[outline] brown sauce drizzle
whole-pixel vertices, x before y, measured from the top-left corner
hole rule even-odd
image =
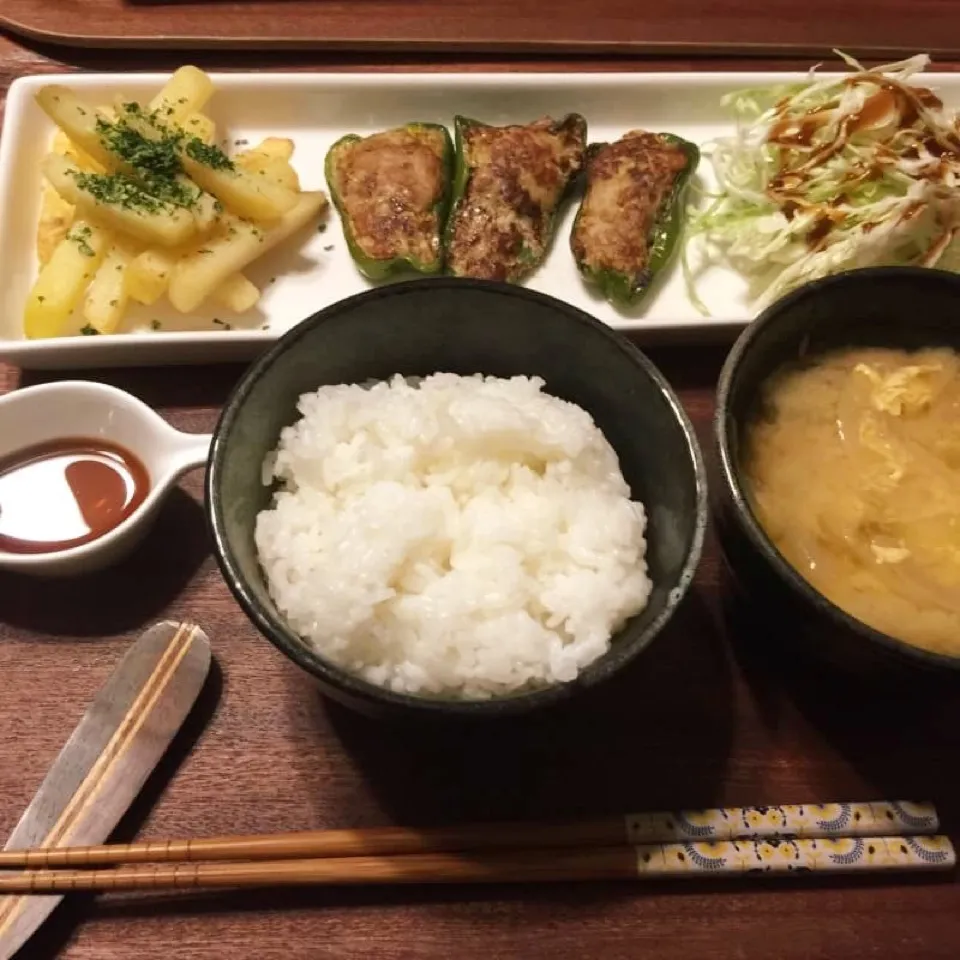
[[[833,225],[832,219],[829,216],[823,215],[816,220],[811,228],[806,235],[806,241],[809,247],[813,248],[817,247],[820,243],[829,233]]]
[[[781,146],[792,147],[809,147],[812,143],[814,136],[823,124],[823,114],[817,114],[804,119],[784,118],[775,123],[768,134],[768,141]]]
[[[873,129],[895,120],[899,128],[902,124],[902,118],[907,111],[905,98],[888,88],[884,88],[867,98],[860,110],[847,119],[847,130],[849,134],[866,129]]]
[[[847,86],[872,85],[878,89],[868,96],[858,111],[842,118],[832,131],[827,131],[840,100],[835,100],[796,116],[784,116],[790,101],[785,98],[776,105],[777,116],[767,136],[767,143],[781,147],[778,172],[769,182],[766,192],[789,222],[805,210],[816,215],[804,239],[811,250],[821,248],[836,223],[844,219],[843,206],[849,199],[844,195],[823,204],[804,203],[802,191],[806,174],[840,152],[854,134],[881,129],[884,141],[889,133],[907,146],[899,153],[881,142],[876,144],[877,157],[872,164],[855,167],[855,183],[876,179],[884,176],[884,166],[897,163],[899,158],[919,160],[921,147],[934,161],[917,174],[930,182],[945,179],[949,171],[948,163],[960,156],[960,136],[930,131],[923,113],[942,109],[943,103],[930,89],[901,85],[879,74],[868,73],[846,80]],[[918,203],[908,207],[901,216],[902,222],[918,217],[927,205]],[[957,231],[949,231],[949,239],[939,238],[929,253],[935,258]],[[877,224],[865,223],[862,230],[869,233]]]

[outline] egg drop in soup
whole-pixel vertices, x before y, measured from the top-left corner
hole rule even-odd
[[[748,493],[755,515],[782,555],[821,593],[847,613],[878,630],[924,649],[960,657],[960,355],[945,348],[915,352],[853,347],[779,372],[764,385],[761,414],[748,431],[745,461]]]

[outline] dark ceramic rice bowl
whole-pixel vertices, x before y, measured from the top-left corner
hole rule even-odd
[[[691,425],[667,382],[649,361],[623,337],[582,312],[550,297],[502,284],[443,278],[388,285],[337,303],[307,319],[284,336],[246,372],[227,403],[215,431],[206,482],[207,506],[218,561],[228,586],[253,623],[282,652],[314,677],[327,695],[363,712],[379,715],[512,716],[565,701],[622,670],[648,646],[670,618],[692,579],[700,556],[706,520],[706,484],[702,458]],[[623,627],[605,655],[581,671],[575,681],[489,700],[449,700],[398,693],[370,684],[323,658],[292,632],[274,606],[259,566],[253,539],[255,515],[270,504],[271,491],[260,482],[264,456],[276,447],[281,429],[296,420],[298,396],[322,385],[385,379],[396,374],[418,378],[439,371],[466,374],[542,376],[548,392],[579,404],[590,412],[619,455],[625,480],[647,509],[647,560],[653,587],[647,607]]]

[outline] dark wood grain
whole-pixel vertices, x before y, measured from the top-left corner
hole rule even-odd
[[[915,52],[921,50],[956,52],[960,47],[960,24],[952,4],[939,0],[847,0],[841,4],[830,0],[766,0],[765,4],[748,0],[674,0],[657,3],[632,0],[553,0],[547,13],[540,0],[260,0],[197,3],[162,0],[5,0],[0,20],[24,36],[84,46],[172,45],[204,49],[216,44],[259,47],[286,46],[359,49],[410,48],[515,52],[528,50],[681,53],[824,53],[837,46],[853,51]]]
[[[743,628],[736,610],[729,610],[715,546],[709,543],[690,601],[630,674],[575,709],[494,729],[404,730],[365,721],[323,701],[302,674],[256,634],[232,600],[211,559],[200,503],[202,477],[194,473],[168,501],[154,533],[125,566],[106,574],[58,584],[0,575],[0,837],[8,834],[91,699],[144,625],[162,617],[197,620],[211,638],[219,676],[117,836],[151,838],[392,824],[446,824],[478,819],[570,817],[682,806],[905,797],[934,800],[955,840],[960,826],[960,704],[936,701],[919,706],[767,658],[778,639],[775,631]],[[796,886],[602,885],[442,890],[292,891],[222,895],[190,899],[128,895],[73,901],[60,909],[23,954],[31,960],[169,960],[514,960],[700,960],[955,960],[960,942],[960,887],[952,883],[885,880]],[[176,378],[161,370],[111,371],[101,377],[145,399],[181,430],[209,430],[240,370],[234,367],[188,369]],[[650,352],[679,393],[708,446],[714,387],[723,349],[684,347]],[[0,38],[0,85],[21,74],[75,68],[170,67],[171,56],[105,55],[30,50]],[[426,68],[425,61],[337,60],[298,54],[292,65],[301,68]],[[284,57],[249,54],[225,61],[231,67],[287,67]],[[20,374],[0,366],[0,392],[18,386]],[[517,68],[473,59],[466,68]]]

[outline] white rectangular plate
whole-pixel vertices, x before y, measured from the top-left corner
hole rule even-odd
[[[209,109],[230,151],[237,140],[254,143],[268,135],[291,137],[297,144],[293,160],[304,189],[324,189],[323,158],[333,142],[346,133],[368,134],[414,120],[451,124],[456,113],[494,124],[525,123],[545,114],[581,113],[587,118],[590,141],[614,140],[633,127],[672,132],[699,144],[732,131],[732,121],[720,105],[722,95],[738,88],[803,79],[803,74],[774,73],[528,74],[234,74],[213,74],[217,90]],[[353,266],[334,212],[326,229],[289,241],[249,269],[249,277],[265,290],[259,306],[247,316],[233,317],[211,306],[196,317],[181,317],[165,303],[133,309],[123,329],[143,331],[31,341],[23,339],[21,321],[24,302],[36,273],[35,236],[40,190],[39,163],[49,147],[54,127],[33,100],[38,89],[48,82],[66,83],[91,102],[111,103],[119,92],[136,100],[150,99],[168,75],[121,74],[23,78],[11,85],[0,147],[0,307],[0,357],[26,368],[56,368],[249,360],[299,321],[330,304],[372,287]],[[719,340],[732,338],[754,315],[740,277],[716,268],[699,281],[698,290],[713,315],[704,318],[689,300],[677,262],[634,315],[621,313],[591,292],[580,279],[567,242],[576,204],[569,204],[558,226],[557,238],[547,260],[526,285],[578,306],[644,344]],[[948,107],[960,105],[960,74],[930,74],[920,81],[938,90]],[[710,186],[710,172],[703,163],[700,176]],[[157,333],[148,329],[153,319],[163,324]]]

